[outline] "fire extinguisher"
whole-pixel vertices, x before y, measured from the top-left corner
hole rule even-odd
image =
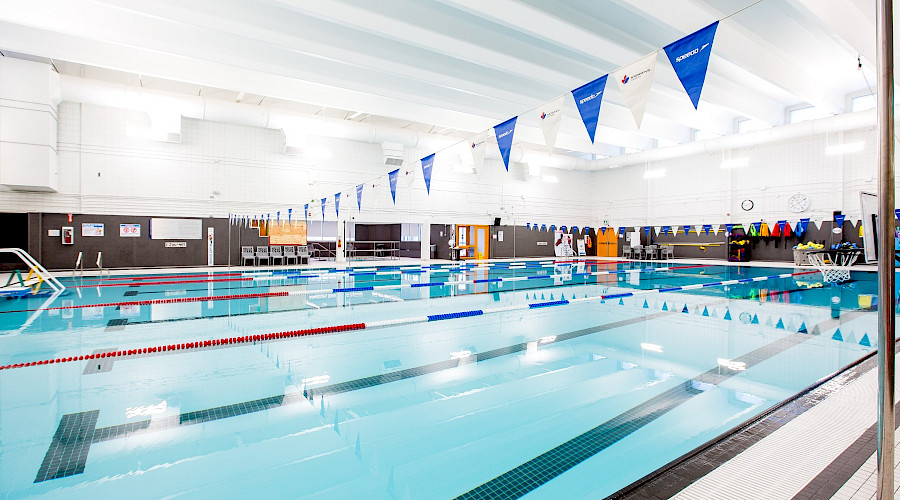
[[[337,243],[337,248],[339,248],[339,250],[342,246],[342,239],[338,238]]]

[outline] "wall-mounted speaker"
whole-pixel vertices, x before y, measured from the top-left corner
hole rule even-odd
[[[495,217],[494,220],[494,226],[500,226],[501,217]]]

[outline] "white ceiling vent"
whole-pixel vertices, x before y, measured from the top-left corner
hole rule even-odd
[[[398,143],[384,142],[382,145],[384,164],[388,166],[393,166],[400,167],[403,163],[403,153],[404,149],[403,145]]]

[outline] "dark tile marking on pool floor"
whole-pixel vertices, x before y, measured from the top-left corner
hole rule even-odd
[[[166,430],[184,426],[243,415],[298,403],[313,397],[306,392],[283,395],[275,395],[255,400],[237,403],[185,413],[175,416],[150,419],[96,429],[92,423],[87,448],[78,448],[75,442],[65,441],[60,447],[55,439],[46,457],[62,454],[70,455],[76,451],[84,455],[79,467],[56,471],[52,477],[46,475],[41,481],[83,473],[89,444],[121,438],[137,433]],[[457,367],[461,360],[456,359],[449,362],[440,362],[362,379],[366,383],[357,383],[333,384],[342,386],[340,391],[331,391],[331,393],[352,391],[422,375],[442,369]],[[652,319],[678,313],[674,312],[660,312],[652,314],[568,333],[557,336],[556,342]],[[527,344],[522,343],[481,353],[480,361],[524,350]],[[69,422],[78,413],[64,415],[60,425],[61,430],[64,422]],[[316,395],[324,394],[321,390],[332,386],[317,389]],[[92,422],[96,423],[96,414]],[[436,368],[439,364],[444,368]],[[98,414],[100,410],[92,410]],[[149,356],[165,353],[156,353]]]
[[[84,369],[82,375],[86,375],[109,372],[112,370],[115,358],[101,358],[87,361]],[[119,349],[117,348],[110,348],[94,350],[92,354],[101,354],[107,352],[115,352]]]
[[[691,380],[665,391],[536,457],[456,497],[460,500],[481,499],[509,499],[520,498],[567,471],[611,446],[702,392],[691,387],[693,381],[717,386],[734,375],[742,372],[719,366],[703,373]],[[794,333],[732,360],[745,363],[747,369],[811,338],[810,334]]]
[[[117,331],[122,330],[126,327],[128,323],[128,319],[116,318],[118,319],[110,319],[107,324],[105,331]]]
[[[129,290],[124,293],[124,296],[128,297],[132,297],[137,295],[139,292],[135,290]]]
[[[99,413],[99,409],[90,411],[64,415],[53,438],[36,476],[34,483],[82,473],[85,467],[88,452],[92,443],[92,438]]]

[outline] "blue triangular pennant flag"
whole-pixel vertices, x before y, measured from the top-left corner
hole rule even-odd
[[[702,313],[702,316],[709,316],[709,312],[707,308],[708,307],[704,307],[704,309]]]
[[[686,235],[690,233],[691,226],[689,225],[683,225],[682,228]]]
[[[649,226],[645,226],[644,229],[645,234],[649,235],[652,228]]]
[[[506,169],[508,172],[509,164],[509,160],[513,139],[517,117],[514,117],[494,127],[495,134],[497,139],[498,146]]]
[[[787,221],[785,220],[781,220],[776,223],[778,227],[780,234],[784,235],[784,230],[787,223]]]
[[[666,311],[668,311],[667,303],[665,301],[661,309],[661,310]]]
[[[840,228],[842,228],[843,224],[844,221],[846,216],[844,215],[834,215],[834,217],[835,227]]]
[[[280,211],[277,211],[276,214],[276,223],[279,224],[280,224]]]
[[[604,235],[605,235],[606,227],[601,227],[600,230],[601,230],[601,234]]]
[[[526,223],[526,229],[529,229],[530,231],[531,227],[531,223]]]
[[[325,216],[325,207],[327,203],[327,198],[322,198],[321,201],[321,208],[323,220],[324,220]]]
[[[624,305],[624,300],[621,298],[620,297],[619,305]]]
[[[780,317],[776,325],[775,326],[776,329],[785,329],[785,326],[781,318]]]
[[[900,209],[895,209],[895,214],[896,218],[900,219]]]
[[[807,328],[805,324],[805,322],[802,322],[798,330],[798,333],[808,333]]]
[[[732,318],[728,309],[726,309],[726,312],[724,316],[723,317],[724,320],[731,320]]]
[[[336,216],[339,216],[339,208],[341,193],[337,193],[333,196],[335,196],[335,206]]]
[[[697,109],[700,96],[707,72],[713,42],[718,22],[718,20],[710,25],[664,47],[666,53],[678,77],[696,109]]]
[[[309,204],[305,204],[304,207],[304,221],[307,222],[308,222],[309,207]]]
[[[646,298],[643,304],[642,308],[649,308],[649,306],[647,301]]]
[[[361,184],[356,186],[356,191],[358,206],[358,210],[361,211],[361,200],[363,189],[364,184]]]
[[[867,334],[864,334],[863,338],[860,340],[859,344],[867,347],[871,347],[871,343]]]
[[[430,196],[430,181],[431,183],[433,165],[435,157],[435,153],[425,157],[420,160],[421,164],[427,192]]]
[[[626,233],[626,228],[624,227],[619,227],[619,233],[618,231],[619,237],[624,237]]]
[[[662,233],[666,235],[668,235],[671,231],[671,226],[663,226],[662,229]]]
[[[702,228],[705,234],[708,235],[712,228],[711,224],[704,224]]]
[[[751,320],[751,324],[759,324],[759,320],[757,315],[755,313],[753,317]]]
[[[843,342],[843,338],[842,336],[839,328],[837,328],[832,338],[834,340]]]
[[[288,210],[288,222],[290,225],[292,214],[292,210],[290,207]]]
[[[397,184],[399,173],[399,169],[394,170],[388,173],[389,177],[389,184],[392,197],[393,203],[396,204],[396,194]]]
[[[726,234],[726,235],[730,235],[734,226],[734,224],[725,224]]]
[[[682,310],[682,313],[688,314],[689,312],[689,310],[686,304],[685,305]]]
[[[592,143],[594,142],[599,113],[603,95],[607,80],[608,74],[571,91],[576,103],[579,112],[590,138]]]

